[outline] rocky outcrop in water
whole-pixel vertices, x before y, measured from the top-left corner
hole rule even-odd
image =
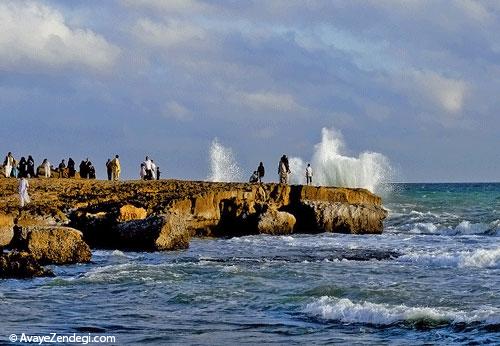
[[[51,270],[43,268],[34,257],[33,255],[27,252],[21,252],[13,251],[5,254],[0,254],[0,278],[6,279],[9,278],[22,279],[27,278],[49,276],[55,276]]]
[[[382,233],[382,222],[388,213],[381,207],[381,199],[367,190],[329,187],[293,186],[273,184],[217,183],[169,180],[117,182],[73,179],[30,179],[31,203],[21,210],[18,205],[17,179],[0,179],[0,215],[0,241],[7,246],[13,219],[16,227],[27,234],[9,243],[11,247],[30,251],[42,263],[67,263],[84,262],[90,260],[90,252],[85,243],[95,248],[132,249],[152,251],[186,249],[191,237],[201,236],[220,237],[230,237],[263,233],[275,234],[334,232],[360,234]]]

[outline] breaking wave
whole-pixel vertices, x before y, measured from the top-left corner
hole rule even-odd
[[[242,172],[236,161],[233,151],[229,148],[222,145],[217,138],[212,141],[210,149],[210,174],[207,180],[214,182],[236,182],[243,181],[242,176]]]
[[[373,192],[383,192],[382,189],[388,187],[383,184],[389,182],[393,174],[393,170],[387,157],[379,153],[373,152],[363,152],[357,157],[350,157],[343,154],[345,145],[341,133],[333,129],[322,128],[322,141],[314,146],[314,153],[310,162],[314,172],[313,183],[316,185],[349,187],[356,187],[365,188]],[[291,178],[291,182],[295,184],[304,184],[305,180],[304,173],[306,164],[302,158],[294,157],[290,159],[290,168],[292,172]]]
[[[412,326],[417,325],[431,327],[462,323],[471,323],[478,322],[490,325],[495,325],[500,323],[500,310],[496,308],[489,308],[471,312],[467,312],[442,308],[420,307],[410,307],[403,305],[378,304],[369,302],[356,303],[346,298],[341,299],[324,296],[306,305],[304,312],[310,316],[328,320],[339,321],[345,323],[359,323],[384,326],[388,325],[401,324]]]
[[[500,247],[493,249],[480,249],[473,251],[462,251],[453,253],[447,252],[437,252],[433,253],[423,252],[414,252],[400,256],[397,260],[401,262],[419,264],[427,266],[439,266],[465,268],[483,268],[496,269],[500,268]]]

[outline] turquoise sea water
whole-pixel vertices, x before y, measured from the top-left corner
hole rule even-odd
[[[358,236],[331,234],[280,236],[256,236],[228,239],[194,239],[188,251],[161,253],[126,253],[119,251],[95,251],[91,264],[54,267],[57,277],[21,281],[8,279],[0,282],[0,324],[3,334],[0,339],[7,343],[10,333],[44,334],[49,332],[112,335],[116,336],[118,344],[255,344],[259,343],[296,344],[500,344],[500,184],[396,184],[383,203],[390,212],[382,236]]]

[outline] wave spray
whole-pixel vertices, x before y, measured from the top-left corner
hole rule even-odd
[[[207,180],[214,182],[236,182],[243,181],[242,176],[242,172],[235,159],[233,152],[230,148],[223,146],[216,137],[211,143],[210,152],[210,174]]]
[[[313,169],[313,184],[327,186],[358,187],[365,188],[373,192],[381,190],[383,183],[388,182],[392,175],[393,170],[387,157],[379,153],[373,152],[363,152],[357,157],[350,157],[342,154],[345,146],[341,133],[333,129],[322,128],[322,141],[314,146],[314,153],[310,162]],[[290,168],[292,172],[291,181],[294,184],[304,184],[306,163],[300,158],[294,157],[290,159]]]

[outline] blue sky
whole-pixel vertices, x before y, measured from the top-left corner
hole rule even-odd
[[[31,154],[39,161],[46,156],[53,164],[71,155],[77,162],[88,156],[96,164],[99,176],[104,177],[104,161],[116,153],[120,154],[126,178],[136,177],[139,163],[147,154],[155,158],[169,177],[202,179],[208,176],[208,152],[211,141],[216,137],[225,145],[231,147],[243,169],[251,173],[260,160],[273,168],[283,152],[291,156],[310,157],[324,127],[341,130],[350,156],[365,151],[380,152],[390,159],[400,181],[500,181],[500,116],[500,41],[496,38],[500,28],[500,3],[493,1],[386,0],[318,1],[151,0],[69,1],[57,0],[23,1],[0,0],[0,152],[12,151],[18,156]]]

